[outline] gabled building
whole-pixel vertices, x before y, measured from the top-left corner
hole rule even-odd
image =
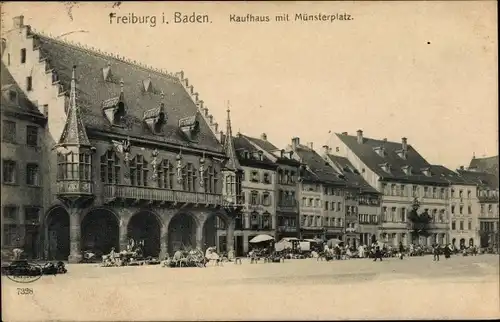
[[[304,165],[301,175],[299,189],[300,211],[300,230],[301,238],[319,238],[326,239],[335,238],[344,239],[345,242],[350,243],[355,241],[357,237],[355,232],[349,232],[346,237],[346,227],[351,227],[357,225],[357,211],[351,212],[351,208],[346,208],[346,200],[354,198],[355,191],[348,188],[342,175],[334,170],[319,154],[314,151],[312,143],[305,145],[300,144],[300,138],[294,137],[290,145],[285,149],[293,152],[293,157]]]
[[[449,194],[450,196],[448,213],[450,214],[449,239],[451,244],[458,249],[470,246],[479,245],[479,225],[480,209],[477,191],[477,183],[469,178],[440,165],[433,165],[430,170],[435,174],[440,176],[450,183],[450,187]]]
[[[480,247],[493,247],[498,249],[500,243],[499,238],[499,187],[498,176],[491,173],[479,171],[475,168],[466,170],[462,167],[457,172],[465,179],[476,184],[477,188],[477,198],[479,202],[479,214],[478,223],[479,243]]]
[[[278,241],[285,237],[299,237],[299,208],[297,199],[299,195],[299,175],[301,163],[293,158],[293,151],[285,152],[285,149],[279,149],[268,140],[267,136],[264,132],[259,138],[246,136],[242,136],[259,151],[263,151],[263,156],[274,163],[276,166],[276,172],[274,190],[274,197],[276,209],[276,222],[275,239]]]
[[[1,246],[2,252],[20,248],[24,250],[24,255],[34,259],[43,248],[40,248],[40,227],[42,215],[46,206],[43,196],[43,187],[50,183],[44,180],[43,175],[48,169],[44,157],[44,137],[47,119],[27,97],[9,72],[5,65],[1,61],[1,117],[2,125],[1,152],[2,173],[1,204],[1,223],[2,235]]]
[[[323,146],[323,158],[327,161],[330,166],[343,175],[346,181],[346,185],[357,191],[356,199],[350,203],[356,202],[355,206],[351,205],[351,213],[357,213],[358,217],[358,224],[352,228],[347,227],[346,229],[353,229],[359,236],[358,244],[365,245],[369,245],[377,240],[378,232],[378,227],[380,223],[381,201],[382,194],[366,182],[359,172],[350,162],[347,158],[331,154],[331,148],[327,146]],[[347,200],[346,207],[349,206]]]
[[[379,240],[395,246],[402,242],[405,246],[412,242],[427,245],[436,242],[443,244],[449,240],[447,236],[449,221],[447,210],[449,197],[447,193],[449,186],[449,182],[432,173],[431,166],[408,142],[406,138],[402,138],[401,142],[393,142],[365,137],[362,130],[358,130],[356,135],[350,135],[346,132],[333,135],[331,144],[332,154],[347,158],[354,167],[369,184],[383,194],[382,201],[382,221],[379,233]],[[436,219],[429,237],[420,236],[419,240],[412,240],[409,229],[408,220],[408,214],[416,197],[420,204],[419,212],[425,211]]]
[[[14,18],[13,28],[6,32],[2,60],[25,96],[47,116],[47,130],[41,151],[45,159],[47,170],[42,172],[44,209],[40,233],[42,237],[45,257],[78,261],[82,256],[82,251],[90,250],[98,254],[125,248],[130,238],[144,241],[144,255],[156,256],[187,247],[202,247],[216,243],[217,217],[224,221],[227,232],[227,249],[233,248],[234,217],[241,205],[241,176],[232,156],[217,140],[218,125],[182,71],[174,74],[140,64],[119,56],[65,42],[33,31],[20,16]]]

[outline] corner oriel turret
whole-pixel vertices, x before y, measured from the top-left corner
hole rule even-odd
[[[80,111],[76,96],[76,66],[73,66],[70,95],[70,99],[66,122],[61,136],[59,142],[54,148],[57,152],[57,165],[58,169],[57,180],[57,195],[64,202],[73,204],[82,201],[87,201],[94,198],[93,190],[92,173],[92,155],[95,149],[91,144],[87,135],[85,127],[80,115]]]
[[[237,157],[232,136],[232,128],[231,124],[229,103],[228,101],[227,113],[226,134],[224,144],[224,151],[228,159],[225,164],[222,173],[224,179],[223,192],[224,203],[226,208],[231,208],[236,209],[240,207],[242,203],[242,189],[241,185],[243,172]]]

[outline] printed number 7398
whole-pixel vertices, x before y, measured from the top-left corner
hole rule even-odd
[[[17,295],[32,295],[33,293],[33,289],[31,288],[17,288]]]

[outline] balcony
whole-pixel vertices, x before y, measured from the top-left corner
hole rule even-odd
[[[162,204],[169,203],[178,204],[176,203],[189,204],[203,204],[209,206],[223,206],[223,199],[221,194],[214,194],[171,190],[149,187],[142,187],[118,185],[104,185],[104,197],[106,203],[116,200],[128,200],[138,202],[145,201],[151,203],[157,203]]]
[[[494,196],[479,196],[478,198],[480,203],[497,203],[499,201],[498,197]]]
[[[297,204],[294,200],[294,202],[290,202],[286,203],[285,202],[277,204],[277,210],[278,212],[289,213],[298,213],[298,209]]]
[[[294,233],[292,232],[297,232],[297,227],[291,226],[278,226],[277,229],[277,231],[282,233],[285,232],[289,232]]]

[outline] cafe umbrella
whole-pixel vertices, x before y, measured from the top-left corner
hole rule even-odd
[[[261,234],[256,236],[249,241],[251,243],[259,243],[274,240],[274,237],[265,234]]]

